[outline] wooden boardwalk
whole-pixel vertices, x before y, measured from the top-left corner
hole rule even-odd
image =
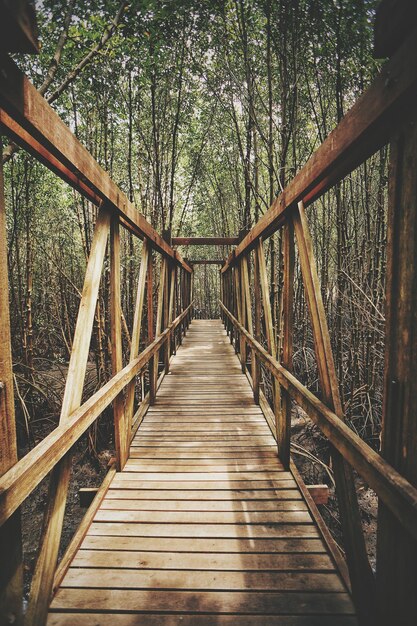
[[[220,321],[194,321],[159,390],[156,403],[148,412],[132,444],[130,457],[123,471],[116,475],[75,558],[51,604],[48,626],[177,626],[245,625],[270,626],[350,626],[356,624],[352,602],[292,473],[284,471],[277,458],[275,441],[259,407],[254,403],[251,389]]]

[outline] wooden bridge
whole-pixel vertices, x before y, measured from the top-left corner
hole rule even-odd
[[[159,390],[156,402],[148,411],[131,444],[129,459],[121,473],[116,473],[72,562],[51,604],[48,625],[137,624],[330,624],[356,624],[353,605],[330,549],[323,538],[308,505],[299,477],[284,469],[277,456],[276,442],[259,406],[255,404],[251,388],[220,321],[195,320],[192,324]]]
[[[59,426],[21,460],[17,454],[8,296],[5,206],[1,174],[0,189],[0,532],[0,624],[55,625],[217,624],[302,625],[372,624],[411,626],[417,623],[417,246],[417,39],[414,26],[395,2],[382,2],[376,37],[380,56],[392,56],[374,82],[246,236],[228,241],[236,246],[221,267],[221,321],[192,321],[192,265],[182,259],[172,242],[160,236],[119,189],[6,54],[0,56],[0,130],[42,162],[99,209],[77,322]],[[318,276],[312,250],[306,208],[385,144],[391,146],[384,413],[381,455],[369,447],[344,422]],[[116,458],[63,557],[57,562],[74,445],[109,405],[113,405]],[[291,403],[296,402],[330,441],[347,564],[334,544],[309,493],[290,459]],[[82,394],[101,274],[109,239],[113,378],[83,403]],[[292,375],[293,288],[296,247],[310,315],[322,394],[318,399]],[[129,361],[123,362],[121,330],[119,228],[126,228],[143,241]],[[49,473],[50,487],[38,557],[24,616],[20,506]],[[263,242],[278,229],[283,229],[284,263],[282,350],[277,349],[272,322]],[[379,496],[377,575],[369,567],[356,497],[354,472],[360,474]],[[26,3],[6,3],[14,50],[28,51],[36,45],[26,19],[20,19]],[[138,405],[134,394],[137,375],[146,375],[146,395]],[[274,389],[269,403],[261,390],[267,371]],[[153,299],[154,285],[159,293],[155,312]]]

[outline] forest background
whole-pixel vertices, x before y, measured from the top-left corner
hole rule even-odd
[[[377,0],[168,0],[117,1],[113,0],[36,0],[41,49],[39,56],[16,56],[16,61],[91,153],[158,231],[178,236],[234,236],[252,227],[369,84],[381,64],[372,57],[373,21]],[[88,253],[98,210],[27,154],[4,142],[13,350],[19,434],[22,450],[32,446],[56,425]],[[387,149],[381,150],[307,210],[346,415],[352,428],[378,449],[382,399],[387,168]],[[89,395],[111,376],[108,259],[97,308],[85,394]],[[297,264],[295,287],[294,369],[298,377],[314,392],[320,394],[311,330]],[[127,347],[133,314],[141,244],[125,232],[122,241],[122,295],[124,342]],[[194,292],[199,317],[218,317],[219,278],[217,266],[202,266],[195,271]],[[265,243],[275,330],[280,350],[282,271],[281,239],[278,232]],[[323,440],[315,432],[313,444],[297,450],[317,467],[329,458]],[[88,448],[96,453],[111,447],[111,428],[101,421],[101,427],[89,435]],[[185,258],[224,258],[231,250],[226,247],[180,249]],[[299,432],[297,442],[302,447],[314,428]]]

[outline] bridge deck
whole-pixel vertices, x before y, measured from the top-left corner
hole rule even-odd
[[[48,626],[129,626],[220,625],[350,626],[356,623],[350,597],[293,475],[284,471],[277,458],[276,445],[260,409],[254,402],[250,386],[229,343],[220,321],[194,321],[161,386],[156,403],[148,412],[132,444],[130,457],[124,470],[115,477],[75,558],[51,604]]]

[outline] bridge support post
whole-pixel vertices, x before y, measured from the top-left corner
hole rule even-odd
[[[416,487],[417,485],[417,256],[417,117],[415,114],[412,119],[406,122],[391,144],[388,220],[388,249],[386,295],[386,338],[382,449],[382,454],[388,462]],[[395,623],[404,626],[411,626],[417,623],[417,543],[388,509],[380,501],[378,519],[377,562],[377,587],[378,625],[387,626]]]
[[[11,343],[8,276],[6,222],[2,164],[0,161],[0,477],[18,461],[15,418]],[[23,603],[23,579],[20,510],[17,510],[0,529],[0,623],[21,625],[23,619],[22,615]],[[0,141],[0,154],[2,151],[2,146]]]

